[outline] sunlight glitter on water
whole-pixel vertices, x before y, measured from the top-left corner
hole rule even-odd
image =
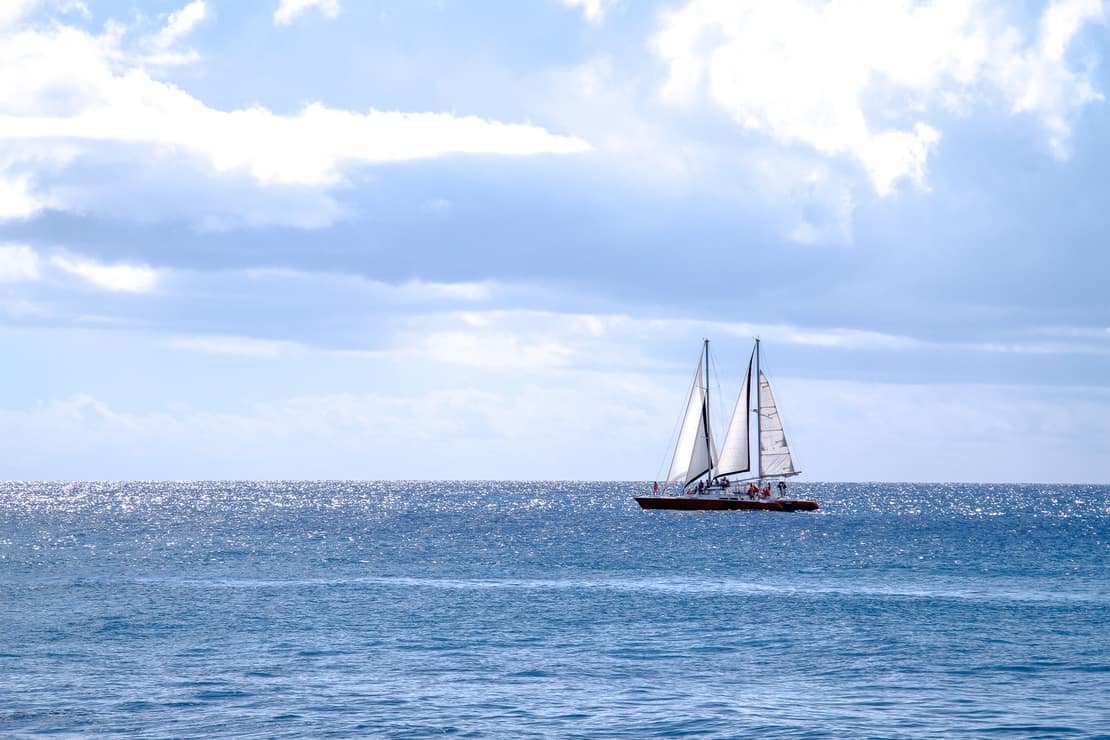
[[[721,736],[978,736],[991,733],[1096,736],[1110,705],[1098,679],[1110,671],[1103,633],[1110,614],[1106,567],[1110,529],[1107,487],[798,484],[794,490],[823,504],[815,514],[643,512],[630,499],[645,483],[385,483],[323,482],[0,484],[0,599],[19,608],[0,611],[0,697],[0,735],[129,733],[198,736],[435,735],[447,730],[510,738],[518,735],[640,737],[656,734]],[[802,707],[783,707],[782,696],[820,697]]]

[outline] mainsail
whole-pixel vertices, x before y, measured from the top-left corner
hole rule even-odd
[[[695,375],[667,480],[668,484],[677,481],[685,483],[702,475],[716,465],[717,457],[710,424],[706,382],[704,374],[705,358],[704,352]]]
[[[759,436],[760,458],[760,475],[766,477],[793,475],[795,471],[793,463],[773,395],[767,377],[760,370],[759,375],[759,412],[760,432]]]
[[[730,475],[749,471],[751,466],[749,444],[750,386],[752,367],[751,359],[737,400],[723,445],[716,469],[718,475]]]

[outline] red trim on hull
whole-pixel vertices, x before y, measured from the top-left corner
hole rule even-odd
[[[798,511],[813,511],[819,509],[819,505],[812,501],[787,499],[768,501],[741,499],[727,499],[684,497],[634,497],[642,509],[699,510],[758,510],[791,512]]]

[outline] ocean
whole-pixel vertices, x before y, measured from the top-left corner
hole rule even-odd
[[[571,482],[135,482],[131,483],[0,483],[0,737],[240,737],[709,738],[1110,737],[1110,486],[854,484],[794,484],[790,493],[820,501],[818,513],[640,511],[632,499],[651,484]]]

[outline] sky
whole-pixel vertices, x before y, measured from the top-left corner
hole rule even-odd
[[[175,0],[0,0],[0,479],[659,479],[664,475],[703,337],[711,340],[714,423],[721,434],[757,335],[802,481],[1110,482],[1110,184],[1108,5],[1098,0],[779,0],[520,0]]]

